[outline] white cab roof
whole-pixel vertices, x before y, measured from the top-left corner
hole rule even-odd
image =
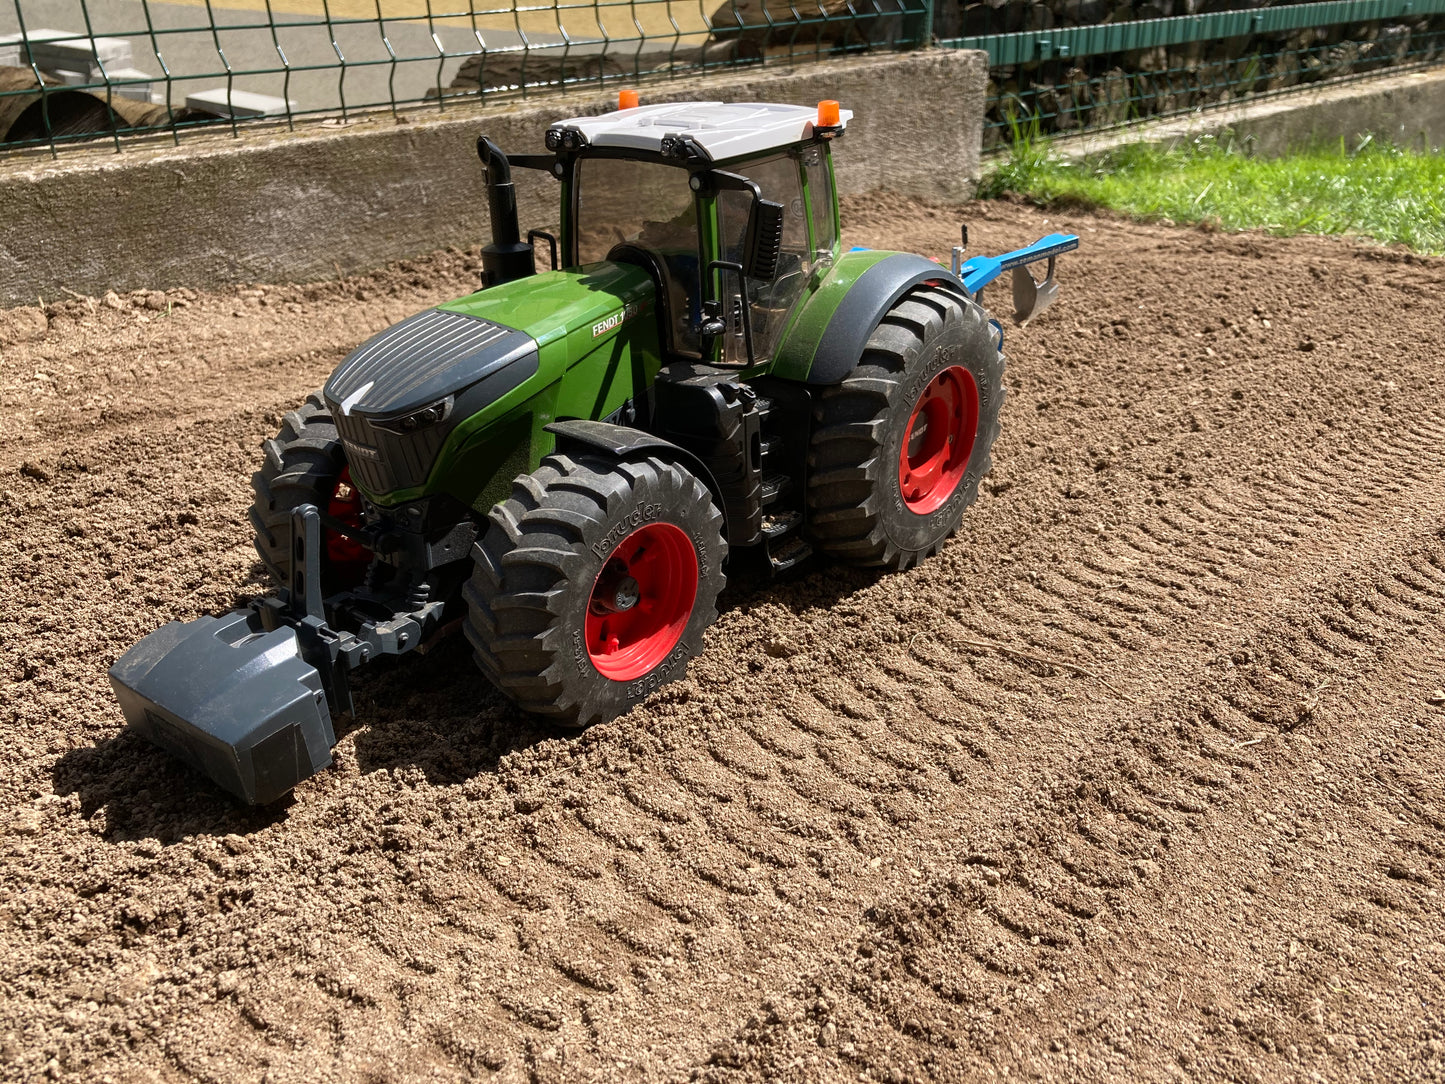
[[[812,138],[817,111],[815,107],[762,103],[689,102],[639,106],[597,116],[573,118],[556,122],[550,128],[574,128],[583,133],[591,145],[627,148],[658,152],[663,138],[670,135],[691,138],[716,162],[792,145]],[[840,110],[840,126],[845,126],[852,116],[850,109]]]

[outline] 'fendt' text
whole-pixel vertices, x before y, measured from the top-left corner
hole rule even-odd
[[[609,316],[593,325],[592,330],[592,338],[597,338],[613,330],[641,313],[643,309],[642,303],[635,302],[627,305],[624,309]]]

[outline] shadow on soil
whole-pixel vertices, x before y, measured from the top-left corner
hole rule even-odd
[[[338,739],[354,736],[353,744],[338,757],[354,756],[361,774],[418,770],[432,786],[451,786],[496,770],[502,758],[545,741],[577,740],[518,710],[480,674],[465,639],[458,634],[425,655],[380,659],[354,677],[355,716],[336,719]],[[210,780],[126,729],[115,737],[62,755],[51,773],[56,794],[80,796],[82,818],[105,817],[104,837],[113,843],[151,838],[167,845],[196,836],[246,835],[283,821],[297,799],[292,796],[266,807],[243,807]],[[828,608],[875,581],[879,573],[817,564],[779,583],[741,569],[719,602],[723,613],[779,604],[796,613]]]
[[[167,845],[200,835],[248,834],[285,818],[285,802],[262,808],[242,807],[208,779],[127,729],[114,738],[68,752],[55,765],[51,775],[56,795],[76,794],[80,798],[82,819],[104,816],[104,839],[117,843],[151,838]]]

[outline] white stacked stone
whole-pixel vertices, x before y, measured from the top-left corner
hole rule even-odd
[[[131,66],[132,48],[128,39],[112,37],[87,37],[72,31],[43,28],[0,37],[0,65],[28,67],[32,61],[45,74],[67,85],[95,87],[109,82],[113,93],[121,97],[151,103],[155,97],[152,91],[153,75]]]
[[[285,116],[289,109],[294,112],[297,107],[295,102],[278,97],[240,90],[229,90],[223,87],[187,95],[186,108],[206,112],[222,117],[249,118]]]

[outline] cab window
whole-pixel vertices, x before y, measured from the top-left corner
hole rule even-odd
[[[831,263],[834,247],[837,241],[832,186],[824,149],[815,145],[805,149],[802,158],[806,174],[809,202],[812,214],[813,238],[813,254],[815,263]]]
[[[666,291],[672,320],[671,339],[675,351],[696,353],[699,348],[697,330],[700,317],[698,238],[695,202],[685,169],[633,159],[587,158],[577,163],[575,180],[577,262],[584,265],[605,260],[618,244],[632,245],[654,256],[666,280],[659,287]]]

